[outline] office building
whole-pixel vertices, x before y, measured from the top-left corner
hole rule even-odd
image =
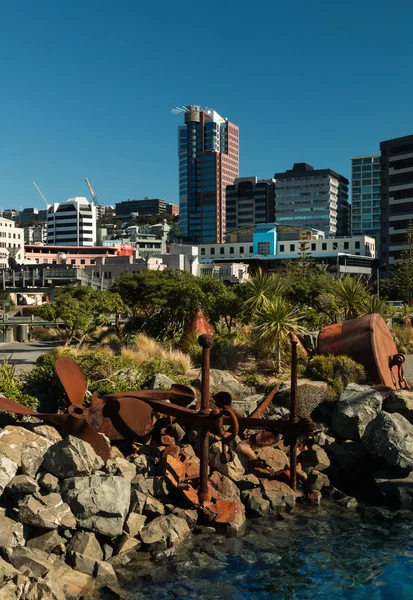
[[[46,224],[42,222],[38,222],[31,225],[24,226],[24,244],[43,244],[47,242],[47,231]]]
[[[96,243],[96,207],[94,203],[89,201],[83,197],[75,197],[68,200],[64,203],[55,203],[50,206],[47,212],[47,245],[87,246],[94,246]]]
[[[185,125],[179,127],[178,131],[180,228],[183,238],[194,243],[205,242],[222,242],[226,231],[226,189],[239,176],[239,131],[237,126],[231,123],[213,110],[204,110],[198,106],[189,106],[184,109]]]
[[[159,199],[145,198],[141,200],[131,200],[120,202],[115,204],[115,208],[116,218],[121,219],[126,221],[131,219],[135,216],[155,215],[174,214],[173,205],[168,204],[165,200]]]
[[[15,259],[17,263],[22,263],[24,256],[24,234],[23,229],[17,227],[13,219],[0,218],[0,269],[4,269],[8,268],[8,260],[10,257]]]
[[[36,223],[45,223],[47,218],[47,209],[29,208],[25,208],[18,213],[17,220],[19,226],[24,227],[32,225]]]
[[[385,266],[382,270],[388,272],[391,267],[400,256],[405,243],[409,221],[413,219],[413,135],[403,137],[385,141],[380,144],[381,156],[380,162],[381,166],[381,232],[380,243],[381,253],[380,260]]]
[[[380,215],[381,211],[380,206],[381,202],[380,191],[380,155],[369,155],[367,156],[357,156],[352,158],[352,194],[351,217],[351,233],[357,235],[361,234],[374,235],[380,230]]]
[[[316,229],[323,231],[327,235],[347,235],[349,231],[349,221],[348,180],[330,169],[320,169],[316,170],[311,166],[305,163],[295,163],[292,169],[282,173],[274,173],[276,198],[275,207],[275,221],[280,224],[299,225]]]
[[[226,187],[226,231],[252,226],[261,223],[267,223],[274,222],[275,218],[275,180],[257,180],[257,177],[236,178],[234,184]]]

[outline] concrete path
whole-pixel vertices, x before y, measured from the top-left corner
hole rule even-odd
[[[52,348],[61,345],[61,342],[48,342],[33,341],[29,342],[0,343],[0,362],[2,362],[4,358],[12,357],[10,362],[16,366],[17,370],[28,370],[33,367],[37,358],[42,354],[49,351]]]

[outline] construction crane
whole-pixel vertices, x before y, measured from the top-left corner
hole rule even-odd
[[[91,196],[94,204],[97,206],[100,206],[100,204],[96,195],[90,183],[88,178],[86,176],[85,181],[87,185]]]
[[[33,180],[33,184],[42,198],[45,203],[47,208],[49,207],[49,205],[43,194],[37,184]]]

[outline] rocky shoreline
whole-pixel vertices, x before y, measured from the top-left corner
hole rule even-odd
[[[71,436],[64,438],[52,427],[30,420],[6,426],[0,433],[0,598],[54,599],[92,597],[105,588],[122,597],[116,573],[141,555],[148,558],[168,556],[179,543],[198,532],[216,532],[231,535],[244,533],[248,517],[290,513],[297,507],[319,506],[325,496],[343,509],[356,509],[359,502],[385,506],[394,510],[412,510],[413,504],[413,393],[350,384],[336,402],[323,400],[324,385],[299,379],[298,392],[301,414],[312,414],[318,425],[317,432],[309,438],[300,440],[298,451],[298,489],[294,492],[289,485],[289,448],[280,436],[249,431],[237,438],[231,450],[232,461],[223,450],[222,443],[211,436],[209,489],[211,501],[201,508],[196,492],[199,481],[199,438],[197,432],[183,427],[172,419],[159,416],[151,435],[130,447],[113,447],[106,465],[88,443]],[[268,418],[288,416],[288,388],[277,393]],[[236,401],[238,410],[252,401],[245,397]]]

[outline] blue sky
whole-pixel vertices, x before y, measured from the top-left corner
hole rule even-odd
[[[187,3],[92,0],[0,0],[0,79],[1,85],[0,142],[0,208],[43,206],[32,183],[35,179],[49,202],[62,201],[73,195],[88,195],[84,177],[88,176],[102,204],[134,198],[159,197],[171,202],[178,202],[177,128],[183,118],[170,113],[174,106],[193,103],[212,107],[240,127],[240,175],[264,178],[291,167],[293,162],[308,162],[316,168],[331,168],[349,177],[351,155],[378,152],[379,141],[413,133],[413,47],[412,40],[413,2],[409,0],[349,0],[340,3],[323,0],[289,2],[233,0]]]

